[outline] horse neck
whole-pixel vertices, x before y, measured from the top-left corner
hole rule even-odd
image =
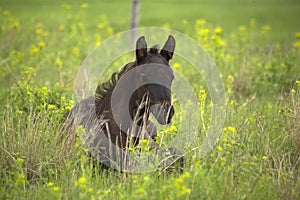
[[[98,117],[102,117],[106,122],[108,126],[103,130],[107,133],[106,134],[110,133],[110,136],[113,143],[117,143],[115,142],[118,141],[118,147],[125,148],[127,144],[128,136],[126,130],[130,129],[131,132],[139,131],[141,130],[131,123],[131,127],[126,127],[125,130],[120,128],[120,125],[115,120],[114,115],[118,115],[123,120],[131,120],[133,115],[133,121],[135,115],[138,108],[138,104],[134,104],[126,105],[126,100],[122,98],[118,100],[119,104],[113,106],[117,106],[117,112],[113,114],[113,108],[112,110],[111,102],[113,91],[113,89],[108,91],[103,97],[100,102],[98,106],[96,106],[96,112]],[[149,115],[146,111],[146,116],[140,120],[140,123],[134,122],[134,124],[138,124],[138,127],[146,127]],[[143,100],[137,96],[139,95],[133,95],[132,101],[138,103],[139,103]],[[130,139],[135,145],[138,140],[138,137],[134,137]],[[138,117],[142,117],[145,113],[143,109]],[[131,116],[123,115],[124,113],[128,113],[128,109],[129,107],[129,112]],[[109,130],[106,129],[109,128]]]

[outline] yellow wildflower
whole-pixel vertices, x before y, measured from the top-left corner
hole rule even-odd
[[[297,39],[300,39],[300,32],[297,32],[295,35]]]
[[[107,28],[107,32],[110,36],[113,32],[113,28],[112,27],[109,27]]]
[[[103,29],[105,26],[105,24],[103,23],[101,23],[97,25],[98,30],[99,29]]]
[[[271,30],[271,26],[267,25],[266,25],[261,28],[262,32],[263,35],[266,36],[267,36],[270,30]]]
[[[56,59],[55,57],[55,65],[60,66],[62,66],[63,62],[62,61],[58,56]]]
[[[37,35],[41,35],[43,33],[43,29],[39,28],[35,30],[35,34]]]
[[[53,187],[53,191],[56,192],[58,192],[60,188],[58,187]]]
[[[181,68],[180,64],[176,62],[176,63],[173,64],[173,68],[176,70],[180,69]]]
[[[238,29],[240,32],[243,32],[247,30],[248,29],[244,26],[239,26]]]
[[[214,35],[212,35],[211,39],[212,41],[216,41],[220,38],[218,36]]]
[[[77,47],[73,47],[72,50],[73,55],[78,56],[79,54],[79,48]]]
[[[300,49],[300,41],[298,41],[294,43],[295,50],[296,49]]]
[[[222,152],[223,150],[224,149],[220,146],[218,146],[216,147],[219,152]]]
[[[19,174],[17,180],[16,181],[16,185],[24,185],[26,182],[25,175],[23,174]]]
[[[19,29],[20,25],[20,24],[17,20],[16,22],[14,22],[12,27],[14,28],[12,29]]]
[[[200,89],[199,93],[201,94],[199,95],[202,95],[206,93],[207,92],[203,89]]]
[[[182,186],[181,191],[182,196],[183,195],[191,193],[191,189],[184,186]]]
[[[216,33],[214,34],[220,35],[223,31],[224,30],[220,27],[216,27],[214,31]]]
[[[88,4],[87,3],[83,3],[82,5],[81,3],[81,8],[84,9],[88,8]]]
[[[45,43],[43,42],[39,42],[38,45],[41,50],[44,49],[45,45]]]
[[[63,32],[65,31],[65,26],[64,25],[60,25],[59,28],[60,31]]]
[[[86,178],[84,177],[80,177],[78,181],[75,182],[75,186],[82,185],[84,185],[86,182]]]
[[[78,22],[78,26],[80,30],[84,30],[84,24],[80,22]]]
[[[146,182],[150,181],[149,180],[149,177],[147,176],[146,176],[142,179]]]
[[[45,86],[44,86],[41,88],[43,92],[47,91],[49,89]]]
[[[141,145],[147,145],[148,144],[148,140],[144,139],[143,139],[140,141]]]
[[[177,127],[173,125],[169,128],[173,131],[176,132],[177,132]]]
[[[234,77],[232,75],[228,75],[227,77],[227,81],[228,83],[232,83],[234,81]]]
[[[185,172],[182,176],[185,180],[186,179],[190,178],[190,176],[189,172]]]
[[[205,100],[207,95],[205,90],[204,89],[200,89],[199,93],[199,97],[198,98],[201,104],[202,101],[202,104]]]
[[[183,183],[183,179],[181,178],[176,178],[174,181],[174,185],[178,188],[180,188],[181,187]]]
[[[49,181],[51,182],[48,182],[47,186],[50,187],[52,187],[54,185],[53,182]]]
[[[236,101],[232,100],[229,102],[229,104],[234,106],[235,105],[237,104]]]
[[[296,92],[295,89],[291,89],[290,92],[291,93],[295,93]]]
[[[198,19],[197,21],[196,19],[196,24],[202,26],[204,26],[206,24],[206,20],[204,19]]]
[[[43,31],[42,35],[45,37],[49,36],[48,35],[48,32],[47,31]]]
[[[21,158],[17,158],[17,162],[20,164],[22,164],[24,161],[25,160]]]
[[[228,131],[229,131],[233,133],[237,131],[236,130],[234,127],[229,126],[227,127]]]
[[[37,52],[39,52],[39,48],[34,45],[31,46],[31,52],[30,50],[31,54],[39,53]]]
[[[144,194],[145,192],[145,190],[141,187],[139,187],[137,191],[138,194]]]
[[[263,31],[270,31],[271,30],[271,26],[267,25],[264,25],[262,28]]]
[[[80,179],[79,177],[78,183],[83,184],[86,182],[86,178],[85,177],[81,177]]]
[[[18,59],[22,59],[24,57],[24,53],[19,51],[17,51],[17,57]]]
[[[198,33],[203,36],[207,35],[209,33],[209,29],[200,29],[200,31]]]
[[[56,108],[56,106],[51,104],[50,105],[49,103],[47,108],[50,110],[55,110]]]
[[[226,45],[225,41],[224,41],[220,39],[218,40],[218,44],[220,47],[224,47]]]
[[[3,13],[4,16],[9,16],[10,15],[10,11],[8,10],[4,10]]]
[[[220,163],[222,167],[224,167],[226,163],[224,162],[226,161],[221,161]]]
[[[71,109],[72,107],[68,105],[68,106],[65,107],[66,111],[72,110]]]
[[[74,102],[73,100],[69,100],[69,105],[72,106],[73,106]]]
[[[29,80],[32,76],[36,76],[36,73],[33,71],[36,70],[32,67],[25,67],[23,71],[22,70],[22,74],[28,78]]]

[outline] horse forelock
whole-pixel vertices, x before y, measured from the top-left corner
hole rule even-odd
[[[150,55],[151,54],[157,55],[158,54],[158,50],[159,46],[157,43],[156,45],[152,46],[149,51]]]

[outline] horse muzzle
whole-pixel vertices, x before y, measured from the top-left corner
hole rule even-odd
[[[166,103],[162,104],[156,104],[151,106],[150,109],[150,110],[155,117],[159,123],[163,125],[168,124],[172,121],[172,117],[173,117],[175,111],[174,110],[174,106],[169,103]]]

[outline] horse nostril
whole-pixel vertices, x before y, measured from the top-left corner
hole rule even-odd
[[[174,114],[174,107],[171,105],[170,105],[168,113],[167,123],[170,123]]]
[[[173,116],[174,114],[174,108],[171,104],[170,109],[170,114],[169,115]]]

